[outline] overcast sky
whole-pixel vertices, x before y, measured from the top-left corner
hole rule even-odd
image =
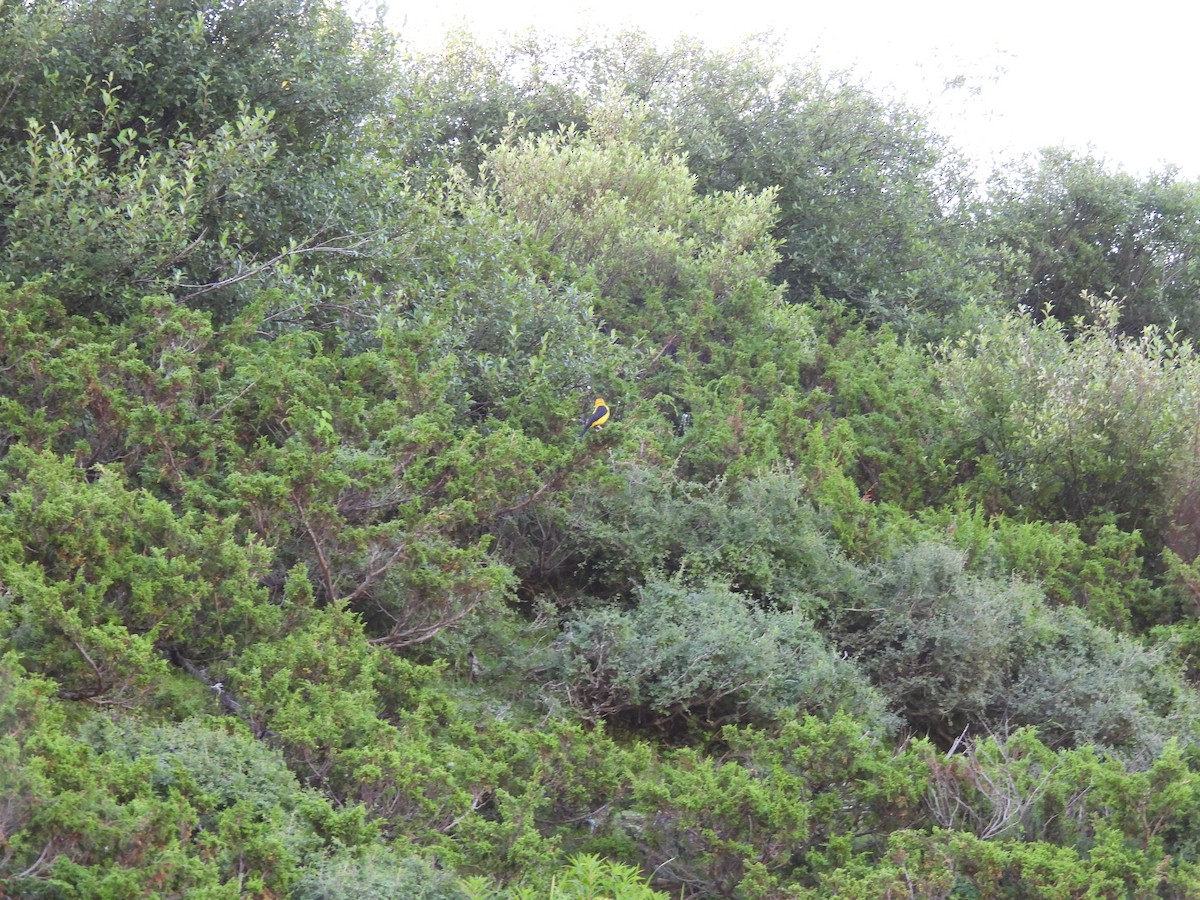
[[[852,67],[860,78],[888,96],[902,96],[931,111],[935,124],[985,169],[996,163],[1050,144],[1088,150],[1138,176],[1169,163],[1179,166],[1183,178],[1200,179],[1200,8],[1182,0],[1148,0],[1134,4],[1016,0],[1001,4],[929,2],[800,2],[753,0],[712,3],[669,0],[442,0],[422,3],[390,0],[391,22],[408,41],[427,47],[452,27],[464,26],[483,37],[532,28],[570,36],[585,28],[603,31],[634,25],[666,42],[683,32],[714,46],[724,46],[758,32],[772,29],[799,60],[815,53],[826,68]],[[942,90],[945,80],[961,75],[975,92]]]

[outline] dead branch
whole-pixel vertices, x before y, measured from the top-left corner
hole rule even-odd
[[[320,253],[340,254],[355,256],[360,248],[368,242],[369,237],[363,237],[349,244],[337,243],[348,240],[354,236],[342,236],[317,244],[309,243],[287,249],[260,264],[218,281],[205,284],[181,284],[180,287],[191,289],[190,293],[185,294],[179,299],[186,301],[233,285],[252,278],[275,267],[283,261],[292,257]]]

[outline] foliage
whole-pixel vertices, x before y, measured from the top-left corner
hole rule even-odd
[[[721,584],[702,583],[693,587],[677,582],[650,582],[640,588],[631,610],[604,608],[581,612],[565,622],[558,668],[572,702],[589,718],[630,717],[667,723],[680,718],[709,724],[749,719],[770,719],[786,710],[831,711],[844,708],[868,719],[881,719],[881,705],[870,689],[830,649],[801,610],[764,611]]]
[[[402,897],[414,900],[464,900],[468,895],[461,890],[453,876],[436,871],[433,867],[413,857],[406,857],[390,850],[372,849],[363,854],[343,854],[329,859],[316,868],[303,874],[291,894],[299,900],[370,900],[381,897]]]
[[[565,125],[603,133],[609,121],[591,105],[623,97],[645,109],[643,143],[668,142],[685,150],[700,193],[776,190],[779,214],[774,234],[783,248],[777,274],[795,300],[807,302],[816,291],[845,301],[879,319],[938,332],[937,317],[952,312],[963,300],[987,296],[989,276],[969,265],[980,250],[969,229],[975,204],[963,162],[913,107],[875,96],[847,73],[825,74],[810,63],[786,64],[770,35],[722,52],[685,39],[662,48],[641,32],[621,32],[609,38],[562,47],[538,36],[524,36],[499,47],[488,47],[459,34],[444,50],[419,59],[443,126],[429,136],[474,171],[485,146],[508,123],[545,135]]]
[[[687,748],[676,751],[657,777],[638,786],[650,810],[641,819],[637,835],[643,853],[655,865],[660,881],[711,895],[773,896],[792,880],[824,867],[852,848],[866,848],[917,813],[925,781],[919,754],[911,747],[894,753],[849,716],[837,714],[824,721],[812,717],[789,719],[774,733],[729,726],[721,733],[730,751],[718,759]]]
[[[401,60],[403,83],[410,92],[421,97],[421,105],[431,113],[420,124],[409,161],[415,167],[433,164],[445,156],[472,175],[477,175],[483,154],[510,125],[517,124],[532,133],[549,133],[587,120],[586,99],[578,94],[565,71],[560,74],[554,46],[547,38],[534,32],[518,36],[501,46],[487,46],[465,30],[449,33],[441,46],[425,53],[410,53]]]
[[[276,146],[269,136],[270,115],[261,109],[244,113],[206,138],[195,139],[187,132],[170,140],[106,122],[103,130],[79,138],[53,124],[50,129],[31,119],[23,167],[4,183],[0,201],[7,208],[4,268],[11,277],[29,280],[47,271],[55,273],[47,287],[72,310],[122,314],[125,293],[167,288],[196,289],[195,281],[234,264],[238,246],[249,238],[245,226],[234,218],[223,223],[212,241],[203,237],[224,208],[243,199],[275,156]],[[117,119],[122,105],[106,90],[107,117]],[[144,144],[163,144],[162,150],[145,151]]]
[[[659,571],[690,580],[724,579],[739,593],[768,606],[775,604],[813,614],[821,608],[824,598],[840,588],[844,579],[855,577],[828,533],[828,525],[810,500],[811,489],[797,473],[782,467],[753,477],[725,477],[699,482],[663,477],[661,471],[632,464],[615,472],[608,491],[574,497],[561,528],[561,539],[586,550],[578,564],[587,577],[588,591],[597,596],[620,595],[630,590],[643,573]],[[567,569],[570,561],[564,559],[559,568]]]
[[[125,487],[116,475],[104,474],[90,483],[79,468],[51,456],[16,447],[2,462],[0,487],[8,499],[0,513],[0,530],[6,536],[0,552],[0,581],[6,586],[0,624],[8,645],[20,651],[30,668],[57,679],[61,696],[129,702],[163,676],[165,663],[157,651],[171,643],[183,643],[197,653],[218,654],[249,635],[270,633],[283,622],[278,610],[263,602],[264,592],[253,584],[266,563],[260,549],[239,544],[230,525],[194,514],[178,518],[166,503]]]
[[[1199,324],[1195,307],[1198,197],[1195,184],[1184,183],[1170,167],[1140,179],[1122,171],[1114,171],[1095,158],[1064,149],[1050,150],[996,175],[991,184],[983,229],[1000,262],[998,268],[1001,287],[1011,302],[1067,322],[1090,312],[1082,295],[1114,294],[1125,306],[1124,328],[1132,335],[1151,323],[1166,329],[1175,321],[1186,335],[1195,336]]]
[[[810,300],[816,291],[846,301],[879,320],[934,330],[939,327],[927,317],[943,315],[983,289],[983,282],[973,282],[964,263],[973,251],[963,224],[970,219],[970,190],[965,168],[953,152],[910,107],[876,97],[849,76],[824,74],[811,65],[781,66],[769,41],[718,54],[683,43],[656,59],[643,70],[656,73],[654,81],[630,84],[626,90],[648,92],[651,104],[668,111],[662,127],[676,130],[689,151],[703,190],[777,186],[780,211],[778,234],[783,248],[779,276],[795,299]]]
[[[925,730],[944,729],[939,736],[948,741],[963,719],[981,718],[1011,690],[1010,677],[1021,670],[1018,656],[1028,644],[1027,623],[1036,595],[1025,586],[966,575],[961,556],[938,545],[922,545],[878,568],[877,589],[866,596],[867,605],[844,610],[838,629],[846,635],[842,642],[916,726]]]
[[[566,277],[591,284],[605,302],[607,327],[650,340],[672,355],[682,351],[693,357],[734,341],[728,325],[733,317],[756,314],[756,307],[770,302],[772,291],[762,280],[776,261],[770,230],[774,210],[772,190],[754,194],[742,191],[703,197],[695,193],[693,179],[682,156],[645,150],[633,138],[639,126],[640,112],[620,104],[598,110],[605,124],[584,136],[572,131],[514,139],[491,150],[484,159],[483,180],[504,211],[528,227],[530,239],[551,257],[567,264]]]
[[[0,3],[0,712],[0,894],[36,897],[563,897],[1196,896],[1200,886],[1196,597],[1200,597],[1197,362],[1187,334],[1191,187],[1165,176],[1142,183],[1064,158],[978,205],[955,154],[916,112],[839,76],[777,58],[768,39],[718,53],[686,41],[662,49],[633,33],[562,46],[533,35],[493,48],[459,35],[439,55],[396,57],[391,36],[331,3],[251,0],[204,11],[184,2]],[[995,311],[1032,289],[1128,293],[1128,303],[1054,296],[1059,310]],[[579,417],[601,395],[613,410],[608,424],[579,438]]]
[[[4,4],[11,81],[0,131],[0,270],[10,278],[29,279],[51,271],[61,282],[59,298],[73,311],[123,317],[136,297],[170,288],[226,311],[246,301],[238,286],[309,252],[347,252],[368,223],[353,211],[362,196],[344,175],[350,169],[365,187],[371,177],[351,150],[353,129],[374,110],[391,81],[392,40],[380,26],[359,25],[337,4],[266,0],[204,11],[185,1],[151,5],[141,0],[109,0],[96,4]]]
[[[855,606],[835,611],[834,629],[839,641],[911,723],[948,745],[960,732],[979,725],[1001,729],[1035,723],[1049,741],[1071,745],[1095,744],[1132,759],[1151,758],[1184,723],[1195,723],[1194,697],[1158,653],[1093,624],[1074,608],[1048,610],[1037,587],[1014,579],[975,575],[965,571],[963,554],[939,544],[919,545],[878,568],[872,579],[874,589],[863,593]]]
[[[1121,632],[1130,628],[1135,611],[1141,616],[1161,612],[1165,587],[1157,586],[1145,570],[1145,544],[1140,534],[1124,532],[1111,524],[1102,525],[1088,541],[1084,538],[1085,529],[1075,522],[1035,520],[1025,521],[1002,516],[990,516],[978,505],[968,509],[949,507],[928,510],[921,518],[943,540],[966,552],[968,569],[987,572],[1006,572],[1039,585],[1051,606],[1074,605],[1086,611],[1089,618]]]
[[[545,897],[549,900],[598,900],[611,896],[615,900],[663,900],[667,895],[650,889],[638,871],[632,867],[605,860],[593,855],[582,854],[572,858],[559,875],[552,880],[549,893],[535,892],[519,888],[511,894],[514,900],[531,900],[538,897]]]
[[[7,39],[23,53],[5,56],[15,78],[4,121],[22,127],[29,116],[78,134],[97,130],[106,108],[93,106],[89,96],[105,78],[119,89],[125,104],[116,131],[140,123],[169,137],[177,128],[203,136],[235,117],[241,105],[278,108],[277,129],[288,142],[310,150],[328,136],[344,137],[386,84],[392,40],[381,27],[356,23],[342,6],[326,2],[303,4],[288,0],[237,4],[207,11],[185,2],[150,4],[140,0],[107,0],[90,6],[4,4],[4,14],[14,27]]]
[[[962,457],[972,459],[967,492],[990,511],[1009,511],[1025,517],[1080,522],[1094,535],[1105,524],[1116,524],[1123,532],[1142,532],[1153,552],[1176,539],[1186,546],[1190,519],[1190,476],[1196,417],[1194,350],[1175,333],[1150,327],[1135,337],[1118,331],[1120,306],[1109,300],[1093,301],[1091,319],[1077,321],[1073,339],[1056,319],[1037,322],[1028,311],[1010,316],[985,329],[941,347],[937,370],[948,408],[957,427]]]
[[[337,811],[319,793],[303,791],[278,757],[243,732],[224,732],[219,724],[196,720],[175,726],[145,729],[130,719],[120,733],[106,721],[93,719],[77,731],[63,708],[52,701],[52,684],[29,675],[10,653],[0,669],[4,687],[4,739],[0,775],[7,790],[3,816],[5,840],[0,866],[5,883],[23,896],[40,897],[75,893],[104,897],[154,891],[210,897],[263,896],[289,887],[305,858],[320,851],[335,833],[348,842],[369,840],[373,834],[354,811]]]

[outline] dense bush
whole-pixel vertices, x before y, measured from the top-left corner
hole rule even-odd
[[[955,154],[916,112],[838,76],[773,58],[769,41],[718,53],[685,41],[664,49],[633,33],[563,49],[533,35],[493,49],[461,36],[437,56],[395,58],[390,35],[328,3],[252,0],[205,11],[187,2],[0,3],[0,666],[0,895],[39,897],[566,897],[1195,896],[1200,889],[1197,834],[1200,533],[1195,349],[1187,342],[1191,188],[1166,178],[1142,184],[1075,162],[1001,180],[1012,190],[979,206]],[[579,417],[601,395],[613,411],[605,427],[580,433]],[[1055,311],[997,309],[1053,294]]]
[[[1170,494],[1180,462],[1190,465],[1196,418],[1196,363],[1191,345],[1172,332],[1151,327],[1133,337],[1119,332],[1120,305],[1110,300],[1094,300],[1089,318],[1078,320],[1074,337],[1056,320],[1036,321],[1028,311],[1005,318],[943,347],[937,370],[965,450],[978,458],[979,493],[991,489],[983,480],[994,466],[1009,494],[996,499],[1006,508],[1033,516],[1090,523],[1112,517],[1126,530],[1144,529],[1162,542],[1171,510]]]
[[[861,592],[858,606],[836,610],[834,628],[840,644],[911,724],[949,745],[958,733],[981,726],[1002,731],[1018,725],[1037,724],[1045,739],[1056,744],[1099,746],[1134,760],[1152,759],[1171,736],[1191,740],[1198,720],[1195,697],[1162,654],[1088,621],[1084,614],[1073,608],[1049,609],[1037,587],[1017,579],[972,574],[966,570],[964,555],[941,544],[924,544],[878,567],[871,577],[872,589]]]
[[[608,608],[582,611],[566,621],[555,673],[561,677],[572,702],[590,719],[615,718],[671,723],[678,719],[708,724],[745,720],[765,721],[789,711],[820,711],[828,714],[843,708],[869,720],[884,721],[882,703],[854,669],[846,665],[827,644],[803,610],[763,610],[723,585],[708,582],[693,587],[677,582],[650,582],[639,589],[630,609]]]
[[[993,176],[982,228],[998,260],[997,273],[1008,301],[1067,322],[1088,312],[1085,295],[1115,294],[1126,304],[1125,329],[1133,335],[1151,323],[1165,328],[1176,322],[1187,335],[1194,337],[1200,324],[1195,306],[1198,196],[1195,183],[1184,182],[1170,165],[1140,178],[1109,166],[1094,157],[1065,148],[1054,147]]]

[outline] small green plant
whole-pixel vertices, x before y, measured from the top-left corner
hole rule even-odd
[[[633,867],[589,854],[580,854],[571,858],[565,866],[552,876],[548,887],[517,887],[509,894],[510,900],[668,900],[668,895],[651,889],[642,873]]]

